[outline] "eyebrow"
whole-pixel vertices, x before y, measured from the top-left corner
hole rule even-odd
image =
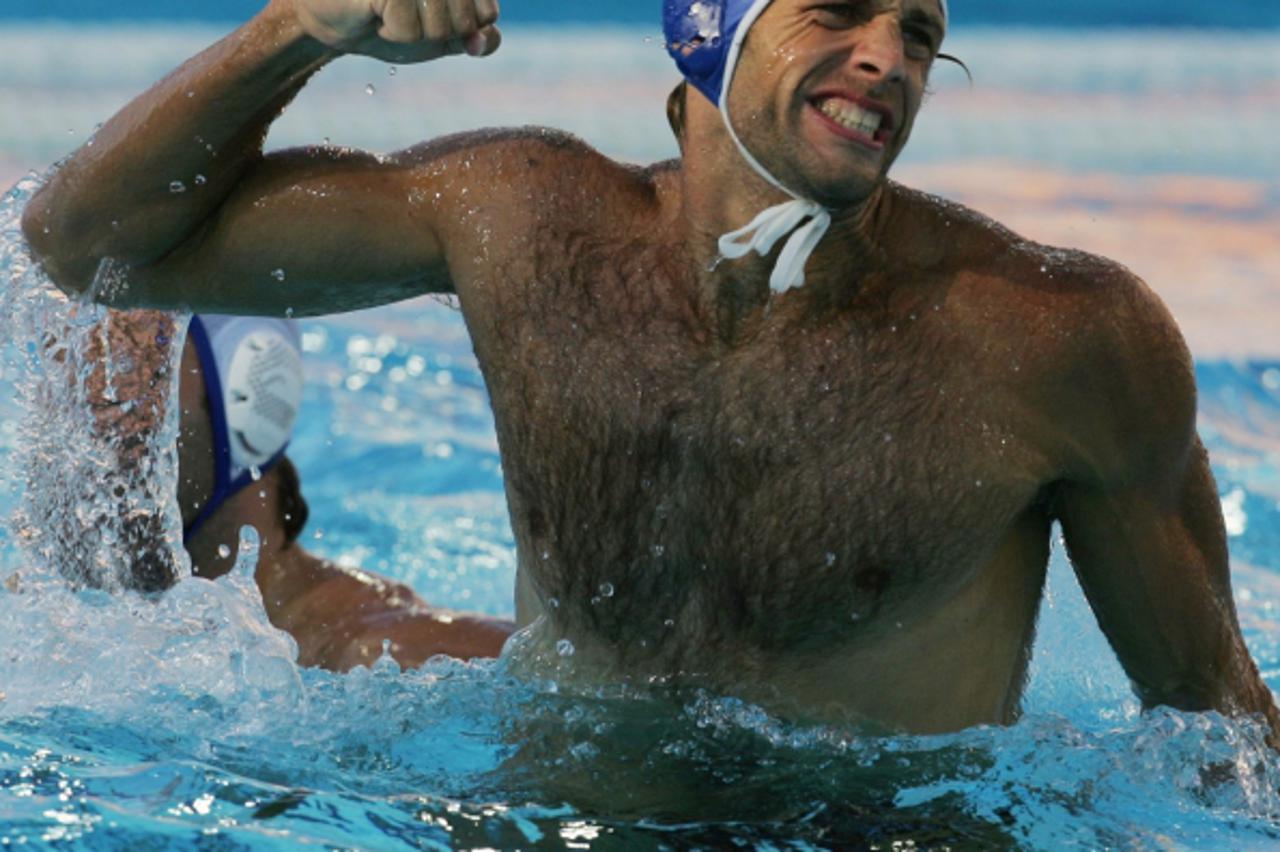
[[[945,29],[939,16],[931,14],[917,7],[906,13],[903,17],[903,23],[910,23],[923,26],[931,30],[935,36],[940,40],[944,33]]]

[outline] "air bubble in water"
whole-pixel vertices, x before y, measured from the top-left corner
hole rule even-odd
[[[372,83],[368,83],[365,88],[366,94],[371,96],[376,93],[376,88]]]
[[[388,76],[396,76],[398,70],[395,66],[391,66],[388,70]]]
[[[567,639],[561,639],[556,644],[556,652],[560,657],[565,658],[572,657],[576,650],[572,642]]]
[[[194,179],[194,183],[198,186],[206,185],[207,179],[203,174],[197,174]]]
[[[286,274],[284,268],[276,268],[270,273],[272,278],[279,282],[283,282],[286,278]]]
[[[615,593],[615,588],[610,582],[604,582],[599,587],[599,593],[602,598],[611,598]]]
[[[225,559],[231,556],[232,552],[231,548],[228,545],[224,544],[219,546],[217,552],[219,557]]]
[[[169,191],[174,194],[179,194],[185,192],[186,188],[185,184],[181,181],[174,180],[169,185]]]

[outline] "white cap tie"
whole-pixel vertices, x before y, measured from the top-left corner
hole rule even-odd
[[[779,240],[790,235],[770,275],[770,286],[773,291],[781,293],[793,287],[801,287],[805,282],[805,266],[810,256],[831,225],[831,214],[826,208],[815,202],[796,199],[763,210],[748,226],[720,236],[718,244],[720,254],[727,259],[738,259],[754,251],[762,257],[767,257]]]

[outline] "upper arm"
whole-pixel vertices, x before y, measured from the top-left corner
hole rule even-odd
[[[1076,573],[1102,627],[1145,705],[1168,704],[1183,709],[1275,713],[1271,698],[1245,648],[1235,614],[1222,513],[1208,458],[1195,433],[1195,383],[1190,357],[1171,317],[1145,285],[1120,269],[1100,285],[1096,332],[1089,334],[1076,372],[1082,389],[1070,421],[1076,450],[1057,494],[1057,511]]]
[[[109,277],[95,297],[107,303],[217,313],[276,315],[306,315],[351,310],[449,288],[448,271],[436,225],[442,205],[428,202],[445,182],[421,157],[405,154],[384,158],[335,148],[289,150],[264,157],[193,236],[164,258],[120,269],[118,284]]]

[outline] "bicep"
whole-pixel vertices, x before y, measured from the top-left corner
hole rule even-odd
[[[108,277],[98,295],[102,302],[219,313],[302,316],[355,310],[451,288],[437,225],[431,174],[417,163],[329,149],[287,151],[266,157],[191,240],[166,257],[152,264],[121,271],[118,284]]]

